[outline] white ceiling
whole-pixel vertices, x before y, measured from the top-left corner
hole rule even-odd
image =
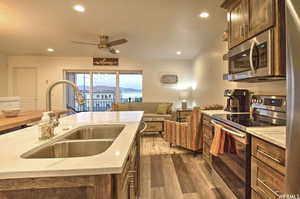
[[[10,55],[51,55],[58,56],[95,56],[100,55],[104,51],[99,51],[97,47],[80,45],[71,43],[70,40],[89,41],[97,41],[97,34],[103,32],[112,36],[115,39],[126,37],[130,42],[119,47],[121,51],[120,56],[124,56],[141,59],[171,59],[178,58],[191,59],[207,48],[220,37],[226,26],[226,15],[224,10],[219,7],[223,0],[0,0],[0,52]],[[75,12],[71,7],[76,4],[82,4],[86,9],[86,13],[81,13]],[[196,16],[203,11],[207,11],[211,16],[207,19],[202,19]],[[46,52],[46,49],[51,47],[57,50],[53,53]],[[175,55],[178,50],[182,51],[182,56]]]

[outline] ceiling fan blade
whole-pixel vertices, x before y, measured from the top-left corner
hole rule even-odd
[[[113,54],[117,54],[117,51],[113,48],[109,48],[109,52]]]
[[[128,42],[128,40],[126,39],[118,39],[120,40],[115,40],[108,43],[107,45],[110,46],[114,46],[123,44]]]
[[[70,41],[73,43],[77,44],[90,45],[96,45],[96,46],[99,44],[90,42],[74,41]]]

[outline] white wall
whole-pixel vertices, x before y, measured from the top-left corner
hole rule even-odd
[[[92,57],[49,57],[33,56],[35,57],[27,56],[12,56],[8,58],[9,72],[9,93],[12,93],[12,69],[15,67],[36,67],[38,76],[37,79],[38,84],[37,91],[38,94],[37,99],[37,105],[38,109],[45,109],[45,97],[46,89],[49,83],[50,82],[63,79],[63,71],[66,70],[143,70],[144,75],[143,84],[143,91],[144,101],[166,101],[176,103],[178,103],[179,89],[183,87],[191,87],[192,81],[191,77],[192,69],[192,62],[189,60],[174,60],[152,61],[138,61],[120,57],[120,67],[94,67],[92,64]],[[179,82],[176,86],[166,87],[159,83],[159,78],[161,73],[174,73],[179,75]],[[64,103],[63,90],[61,86],[53,90],[53,108],[62,108]]]
[[[229,89],[233,87],[235,83],[228,82],[223,80],[223,75],[227,70],[227,61],[223,61],[222,58],[226,48],[226,43],[218,41],[216,45],[217,46],[210,49],[206,50],[206,53],[201,54],[196,57],[194,61],[193,70],[194,80],[193,91],[193,95],[194,105],[199,105],[218,104],[225,105],[225,99],[223,95],[225,89]]]
[[[8,77],[7,79],[8,73],[8,69],[7,56],[6,56],[2,54],[0,54],[0,97],[7,96],[8,94]]]
[[[286,95],[286,81],[270,82],[253,83],[231,82],[222,80],[224,74],[228,72],[228,62],[222,60],[223,55],[227,52],[227,47],[225,42],[222,42],[220,38],[215,44],[214,47],[206,51],[206,53],[200,55],[195,58],[193,67],[194,73],[194,83],[193,100],[195,105],[212,104],[221,104],[225,105],[225,99],[223,96],[224,90],[228,88],[244,88],[249,90],[257,94],[267,94]]]

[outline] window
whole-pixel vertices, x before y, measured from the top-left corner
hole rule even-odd
[[[120,74],[119,78],[120,90],[120,98],[121,102],[141,102],[142,100],[142,74]]]
[[[106,111],[111,109],[113,102],[142,102],[142,82],[143,76],[141,72],[123,72],[116,71],[114,72],[66,72],[66,79],[72,81],[78,86],[82,93],[85,99],[85,105],[78,105],[76,101],[73,89],[68,86],[67,89],[67,108],[70,108],[78,112],[87,111]]]

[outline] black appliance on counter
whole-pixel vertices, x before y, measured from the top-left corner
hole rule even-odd
[[[246,133],[246,129],[250,127],[259,127],[282,126],[286,126],[286,96],[253,95],[251,99],[251,107],[252,109],[251,114],[247,113],[243,113],[219,114],[213,115],[213,119],[211,123],[220,125],[223,132],[230,134],[232,139],[230,140],[231,144],[234,144],[236,149],[234,153],[228,151],[218,156],[212,156],[212,165],[215,171],[218,175],[225,182],[227,186],[238,199],[251,199],[251,142],[250,135]]]
[[[224,96],[227,97],[227,103],[225,109],[225,111],[234,112],[249,112],[250,110],[250,94],[248,90],[244,89],[228,89],[224,91]]]

